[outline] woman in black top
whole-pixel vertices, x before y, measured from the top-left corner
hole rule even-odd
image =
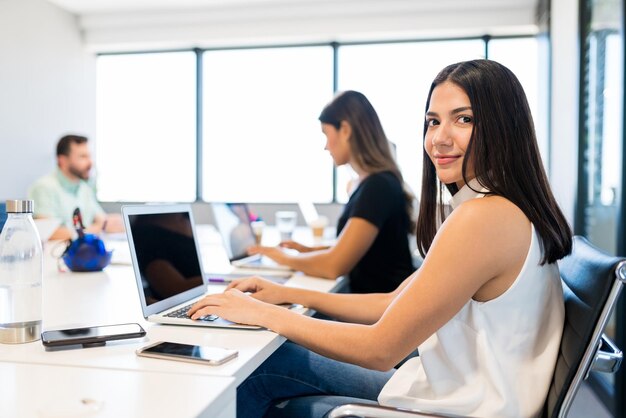
[[[404,187],[403,178],[391,152],[390,146],[375,110],[364,95],[355,91],[346,91],[339,94],[323,110],[319,117],[322,129],[327,139],[325,149],[328,150],[337,166],[349,164],[358,175],[358,185],[352,194],[338,222],[337,229],[338,237],[335,245],[331,247],[308,247],[292,241],[282,242],[281,247],[299,250],[298,255],[289,255],[279,248],[256,246],[249,249],[252,254],[260,253],[273,259],[277,262],[303,272],[308,275],[332,279],[348,274],[350,279],[350,291],[358,293],[387,292],[396,288],[414,269],[407,236],[413,230],[413,196]]]

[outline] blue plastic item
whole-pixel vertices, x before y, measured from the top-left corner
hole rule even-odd
[[[6,204],[4,203],[0,203],[0,233],[7,219],[6,206]]]
[[[93,234],[84,234],[71,242],[62,255],[63,260],[69,269],[76,272],[90,272],[103,270],[111,261],[112,251],[107,251],[103,241],[97,236]]]

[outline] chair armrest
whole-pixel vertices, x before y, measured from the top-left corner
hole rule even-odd
[[[592,370],[595,371],[607,373],[615,373],[620,367],[623,356],[622,352],[614,343],[610,338],[603,334],[597,351],[596,352],[592,366]]]
[[[465,418],[455,415],[432,413],[415,410],[411,410],[368,404],[351,403],[339,406],[335,408],[328,414],[328,418],[409,418]]]

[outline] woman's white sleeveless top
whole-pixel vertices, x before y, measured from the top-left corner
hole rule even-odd
[[[559,349],[564,320],[564,308],[562,288],[557,264],[540,265],[542,251],[540,239],[531,224],[531,244],[524,264],[518,276],[508,290],[495,299],[485,302],[471,300],[446,324],[419,346],[419,356],[408,361],[392,376],[379,395],[379,404],[433,412],[444,412],[474,417],[539,417],[547,395]],[[469,199],[484,196],[464,186],[453,198],[452,206],[456,207]],[[475,189],[480,190],[480,184],[469,182]]]

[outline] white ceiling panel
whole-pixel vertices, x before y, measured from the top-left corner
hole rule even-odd
[[[364,3],[376,4],[381,11],[385,11],[391,3],[395,4],[404,3],[408,8],[427,11],[432,10],[448,10],[453,12],[457,9],[478,10],[487,10],[493,8],[501,8],[534,10],[537,0],[444,0],[433,1],[429,0],[300,0],[47,0],[65,10],[78,15],[140,11],[170,11],[179,10],[184,11],[196,9],[235,8],[245,9],[250,6],[265,6],[273,8],[282,7],[290,7],[296,5],[307,5],[331,8],[350,4],[358,12]]]
[[[532,33],[536,31],[535,18],[536,0],[308,0],[46,0],[78,17],[77,21],[87,48],[96,51],[103,51],[266,44],[434,37],[467,36],[487,34]]]

